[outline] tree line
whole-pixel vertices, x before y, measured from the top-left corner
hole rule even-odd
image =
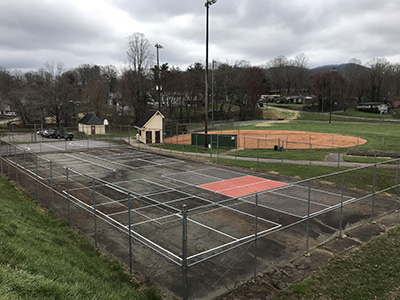
[[[154,64],[154,57],[150,43],[143,33],[134,33],[129,37],[127,54],[128,64],[120,69],[114,66],[102,66],[85,64],[73,69],[66,69],[63,63],[45,63],[43,68],[25,73],[0,68],[0,103],[8,102],[24,124],[44,122],[47,117],[53,118],[57,125],[71,126],[76,122],[78,113],[94,113],[115,123],[124,124],[136,123],[149,109],[161,107],[162,113],[171,119],[200,121],[204,119],[204,105],[205,65],[197,61],[184,70],[164,63],[159,66]],[[261,118],[259,103],[262,95],[280,94],[280,101],[287,101],[285,96],[298,95],[313,95],[312,108],[319,111],[327,111],[333,102],[337,109],[345,110],[353,107],[360,102],[387,102],[393,109],[397,107],[396,101],[400,99],[400,64],[393,64],[383,58],[373,58],[364,67],[358,59],[353,59],[344,65],[313,69],[307,67],[308,59],[303,53],[291,60],[281,55],[262,66],[253,66],[247,61],[228,62],[212,61],[209,76],[210,106],[208,110],[215,120],[233,118],[241,120]]]

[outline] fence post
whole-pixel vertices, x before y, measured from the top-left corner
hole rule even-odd
[[[196,147],[195,145],[196,149],[196,158],[198,154],[198,133],[196,133]]]
[[[236,167],[237,159],[237,155],[238,141],[239,137],[238,135],[236,140],[235,147],[235,165]]]
[[[343,173],[342,176],[341,193],[340,213],[340,217],[339,232],[339,238],[342,238],[342,232],[343,214],[343,204],[344,186],[344,179],[345,173]]]
[[[8,178],[11,179],[10,177],[11,177],[10,165],[10,161],[9,156],[11,151],[10,144],[6,144],[7,148],[6,147],[7,151],[7,158],[8,174]]]
[[[398,191],[399,175],[399,160],[397,160],[396,175],[396,181],[395,190],[394,207],[395,212],[397,209],[397,197]]]
[[[19,184],[18,171],[18,167],[17,152],[17,146],[14,146],[14,151],[15,149],[14,153],[15,155],[14,159],[15,157],[15,172],[16,180],[17,184]]]
[[[265,150],[267,147],[267,134],[265,134],[264,145]]]
[[[217,134],[217,155],[216,162],[218,165],[219,155],[219,136],[221,136]]]
[[[254,280],[256,280],[257,272],[257,247],[258,229],[258,193],[256,193],[255,198],[255,223],[254,228],[255,226],[254,241]]]
[[[312,145],[311,143],[309,144],[310,148],[310,156],[309,171],[309,178],[311,178],[311,172],[312,158]]]
[[[308,182],[308,201],[307,218],[307,222],[306,239],[306,250],[305,255],[309,256],[309,234],[310,220],[311,200],[310,202],[311,186],[311,179],[309,179]]]
[[[26,164],[26,150],[24,150],[24,162],[25,178],[25,189],[28,190],[28,174]]]
[[[375,196],[376,179],[376,164],[374,164],[373,173],[373,178],[372,195],[372,203],[371,218],[371,222],[374,218],[374,212]]]
[[[109,125],[109,147],[111,147],[111,125]]]
[[[279,150],[281,150],[281,174],[283,174],[283,162],[284,150],[283,146],[281,149],[279,145]]]
[[[37,197],[38,201],[40,200],[39,187],[38,169],[38,157],[36,154],[35,159],[36,168],[35,166],[36,173],[37,193]]]
[[[210,155],[210,161],[212,161],[212,153],[213,155],[212,150],[213,147],[212,146],[213,141],[212,140],[212,134],[209,135],[210,139],[207,141],[211,142],[209,143]]]
[[[170,146],[170,150],[172,153],[172,146],[173,132],[171,128],[171,133]],[[138,144],[139,146],[139,143]]]
[[[184,131],[182,134],[182,154],[184,154]]]
[[[128,193],[128,220],[129,244],[129,257],[130,269],[130,273],[131,275],[133,271],[132,258],[132,249],[131,232],[131,195],[132,194]]]
[[[176,142],[178,145],[178,134],[179,136],[178,129],[178,122],[176,125]]]
[[[0,174],[4,173],[3,172],[3,162],[2,147],[2,142],[0,138]]]
[[[70,200],[69,183],[69,169],[70,168],[66,167],[66,177],[67,193],[67,214],[68,222],[69,226],[71,226],[70,209]]]
[[[53,187],[54,189],[53,180],[53,172],[52,161],[50,161],[50,173],[51,189],[51,207],[53,215],[54,213],[54,191]]]
[[[187,300],[187,210],[186,205],[183,205],[183,209],[182,216],[183,214],[182,223],[182,234],[183,232],[182,239],[182,290],[182,296],[183,300]]]
[[[257,166],[256,170],[258,171],[259,167],[259,139],[257,139]]]
[[[38,141],[37,140],[37,135],[36,131],[37,133],[36,126],[36,122],[34,125],[34,135],[35,139],[34,137],[34,142]]]
[[[92,181],[93,183],[93,205],[94,223],[94,230],[95,246],[97,249],[97,219],[96,202],[95,185],[95,181],[94,177]]]

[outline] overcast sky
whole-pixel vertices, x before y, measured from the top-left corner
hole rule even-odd
[[[161,44],[164,48],[160,50],[160,62],[184,68],[196,62],[205,62],[205,0],[10,0],[0,0],[0,67],[23,70],[37,70],[47,62],[63,62],[66,68],[73,68],[83,64],[91,64],[123,66],[127,61],[127,37],[135,32],[143,33],[149,41],[154,56],[156,52],[155,43]],[[209,58],[232,63],[243,59],[258,67],[281,55],[292,58],[303,52],[309,59],[308,67],[344,63],[356,57],[364,64],[372,58],[385,58],[394,63],[400,62],[400,0],[219,0],[210,9],[210,39]]]

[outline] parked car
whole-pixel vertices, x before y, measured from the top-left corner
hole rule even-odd
[[[69,132],[59,131],[61,130],[58,130],[54,131],[54,132],[51,137],[59,139],[72,140],[73,138],[73,133]]]
[[[56,130],[50,129],[45,129],[44,131],[43,129],[42,136],[47,138],[51,138],[53,134],[55,131]]]

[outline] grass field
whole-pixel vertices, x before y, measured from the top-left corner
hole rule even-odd
[[[345,148],[340,149],[340,153],[345,155],[348,150],[353,156],[347,161],[364,163],[365,162],[373,163],[375,154],[379,157],[376,161],[380,162],[379,156],[387,157],[391,157],[392,154],[396,154],[394,157],[400,156],[400,140],[398,133],[400,130],[400,123],[389,123],[372,122],[369,120],[351,119],[340,117],[340,122],[334,118],[331,124],[328,123],[328,116],[319,114],[312,114],[272,109],[264,110],[264,117],[279,118],[289,119],[289,122],[271,122],[262,127],[256,124],[248,125],[241,125],[239,130],[288,130],[303,131],[333,134],[341,134],[366,139],[368,143],[347,149]],[[241,157],[277,158],[281,159],[281,153],[277,153],[269,150],[246,149],[229,154]],[[179,139],[177,144],[167,144],[160,147],[177,151],[205,153],[209,153],[211,150],[206,150],[202,147],[185,146],[179,145]],[[284,160],[310,160],[310,152],[307,150],[291,150],[284,153]],[[328,153],[337,153],[338,149],[314,150],[313,148],[312,161],[323,161]],[[227,126],[221,130],[237,130],[238,126]],[[219,153],[229,150],[230,149],[220,149]],[[216,154],[217,150],[214,148],[211,153]],[[364,158],[365,155],[373,157],[369,159]]]
[[[0,177],[0,274],[0,299],[112,299],[161,299],[154,288],[143,287],[132,278],[123,268],[119,262],[104,255],[97,249],[80,233],[69,228],[67,223],[59,219],[40,207],[37,202],[22,192],[17,191],[7,179]]]
[[[310,278],[283,291],[272,299],[276,300],[311,300],[332,299],[351,300],[374,299],[388,300],[400,298],[400,262],[398,255],[400,248],[400,226],[385,235],[377,238],[371,241],[355,252],[343,254],[326,266],[320,270]]]

